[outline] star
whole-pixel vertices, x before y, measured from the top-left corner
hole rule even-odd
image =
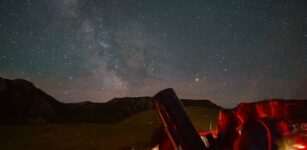
[[[221,106],[232,107],[241,101],[238,97],[248,97],[244,101],[248,102],[256,100],[260,97],[275,98],[307,98],[306,94],[299,93],[295,89],[304,89],[307,69],[306,65],[307,55],[305,40],[307,36],[303,27],[307,22],[305,14],[305,7],[298,2],[269,1],[261,0],[251,3],[240,1],[226,1],[222,3],[198,0],[194,1],[182,1],[168,7],[169,3],[164,1],[103,1],[58,0],[41,2],[32,0],[26,1],[19,1],[1,0],[0,5],[0,48],[0,77],[15,79],[18,78],[30,80],[59,100],[65,102],[77,102],[87,100],[105,102],[115,97],[144,96],[151,96],[156,92],[167,87],[174,88],[180,96],[187,98],[204,99],[209,99]],[[74,99],[70,97],[69,93],[74,93]]]

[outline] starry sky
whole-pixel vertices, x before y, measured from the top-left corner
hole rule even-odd
[[[160,90],[170,87],[174,88],[180,98],[199,99],[208,99],[224,107],[233,107],[239,102],[247,102],[269,98],[307,98],[307,0],[261,0],[253,1],[235,0],[231,1],[219,0],[98,0],[26,0],[22,1],[10,0],[0,0],[0,77],[12,79],[21,78],[31,81],[38,87],[63,102],[75,102],[84,101],[105,102],[116,97],[152,96]]]

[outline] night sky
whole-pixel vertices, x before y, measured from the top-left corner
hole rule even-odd
[[[87,101],[104,102],[116,97],[152,96],[160,90],[170,87],[174,88],[180,98],[199,99],[209,99],[214,102],[225,107],[232,107],[242,101],[247,102],[269,98],[307,98],[307,0],[261,0],[253,1],[236,0],[232,1],[226,0],[119,0],[29,0],[20,1],[10,0],[0,0],[0,77],[12,79],[21,78],[31,81],[38,87],[62,102],[72,102]]]

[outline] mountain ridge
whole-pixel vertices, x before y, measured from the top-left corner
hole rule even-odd
[[[154,108],[152,101],[152,97],[134,97],[114,98],[107,102],[101,103],[86,101],[74,103],[62,103],[38,88],[32,83],[26,80],[20,79],[11,80],[2,78],[0,76],[0,124],[24,124],[31,123],[29,124],[52,123],[101,123],[108,124],[117,123],[127,118],[140,112],[146,111]],[[286,104],[287,107],[297,120],[306,120],[305,114],[307,113],[307,102],[306,100],[298,100],[294,99],[290,100],[276,99],[269,99],[255,102],[251,102],[254,104],[268,103],[263,106],[267,107],[275,102]],[[195,100],[181,99],[182,104],[186,107],[202,107],[216,109],[220,109],[223,108],[213,103],[209,100]]]
[[[35,123],[64,122],[64,123],[79,122],[102,123],[115,123],[120,121],[137,113],[148,110],[153,109],[152,97],[134,97],[114,98],[107,102],[103,103],[98,103],[89,101],[85,101],[76,103],[62,103],[38,88],[32,83],[26,80],[20,79],[11,80],[2,78],[0,76],[0,124],[12,124]],[[184,99],[182,102],[184,106],[191,106],[208,107],[218,109],[222,108],[208,100],[190,100]]]

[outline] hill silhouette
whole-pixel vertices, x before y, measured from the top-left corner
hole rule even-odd
[[[87,101],[76,103],[64,103],[57,100],[34,86],[31,82],[20,79],[12,80],[0,78],[0,123],[3,124],[37,123],[71,123],[75,122],[100,123],[115,123],[123,120],[137,113],[148,110],[153,109],[151,97],[135,97],[115,98],[105,103],[96,103]],[[208,100],[189,100],[185,99],[181,102],[186,106],[195,106],[213,108],[219,109],[220,107]]]
[[[61,103],[34,86],[32,83],[21,79],[11,80],[0,78],[0,123],[11,123],[34,122],[44,122],[48,120],[54,120],[64,103]]]

